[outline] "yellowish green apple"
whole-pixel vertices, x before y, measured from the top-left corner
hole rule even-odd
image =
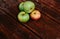
[[[18,16],[18,20],[21,22],[27,22],[28,21],[30,17],[29,18],[29,14],[26,13],[22,11],[23,12],[19,12]]]

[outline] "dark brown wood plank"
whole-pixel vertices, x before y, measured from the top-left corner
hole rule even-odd
[[[31,39],[29,38],[34,39],[41,39],[35,35],[35,34],[28,30],[23,26],[19,23],[18,24],[17,20],[14,19],[3,11],[1,9],[0,11],[1,11],[0,15],[0,19],[1,27],[0,25],[1,28],[0,29],[4,29],[1,31],[6,34],[6,35],[10,37],[7,39],[15,39],[13,37],[16,37],[16,39],[21,39],[19,38],[24,39]],[[15,36],[15,35],[16,35],[17,36]],[[34,37],[31,37],[32,36]]]
[[[0,19],[0,22],[2,25],[1,25],[1,28],[3,31],[2,31],[6,36],[8,37],[8,39],[11,38],[11,39],[40,39],[41,36],[41,39],[60,39],[60,11],[59,10],[60,10],[59,8],[59,2],[56,1],[56,0],[55,1],[54,0],[49,0],[49,1],[46,0],[44,2],[43,0],[33,0],[34,3],[36,4],[36,9],[38,9],[39,11],[41,11],[41,14],[42,14],[41,18],[38,21],[35,21],[31,19],[29,20],[29,22],[26,23],[21,23],[17,20],[17,15],[19,13],[19,10],[18,10],[18,4],[21,2],[26,0],[9,0],[9,1],[8,0],[5,0],[5,1],[0,0],[3,2],[0,2],[0,17],[1,19]],[[7,36],[8,33],[9,37]],[[51,3],[50,1],[52,1]],[[12,36],[10,34],[12,34]],[[58,7],[57,4],[58,4]],[[5,33],[5,32],[7,32]],[[53,2],[54,1],[54,2]],[[26,37],[25,37],[26,36]]]

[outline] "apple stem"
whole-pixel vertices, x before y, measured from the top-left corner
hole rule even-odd
[[[35,12],[34,14],[36,14]]]
[[[31,7],[30,10],[32,9]]]
[[[24,14],[21,15],[24,16]]]

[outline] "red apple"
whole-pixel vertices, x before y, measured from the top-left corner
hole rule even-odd
[[[41,14],[40,11],[36,10],[34,10],[30,15],[33,20],[39,20],[37,19],[41,18]]]

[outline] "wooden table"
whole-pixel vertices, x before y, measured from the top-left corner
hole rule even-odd
[[[36,5],[36,10],[37,8],[40,12],[41,11],[42,16],[41,17],[38,21],[35,21],[31,19],[26,23],[20,23],[17,19],[17,14],[19,13],[18,6],[20,2],[24,1],[26,0],[0,0],[0,39],[60,39],[60,0],[32,0]]]

